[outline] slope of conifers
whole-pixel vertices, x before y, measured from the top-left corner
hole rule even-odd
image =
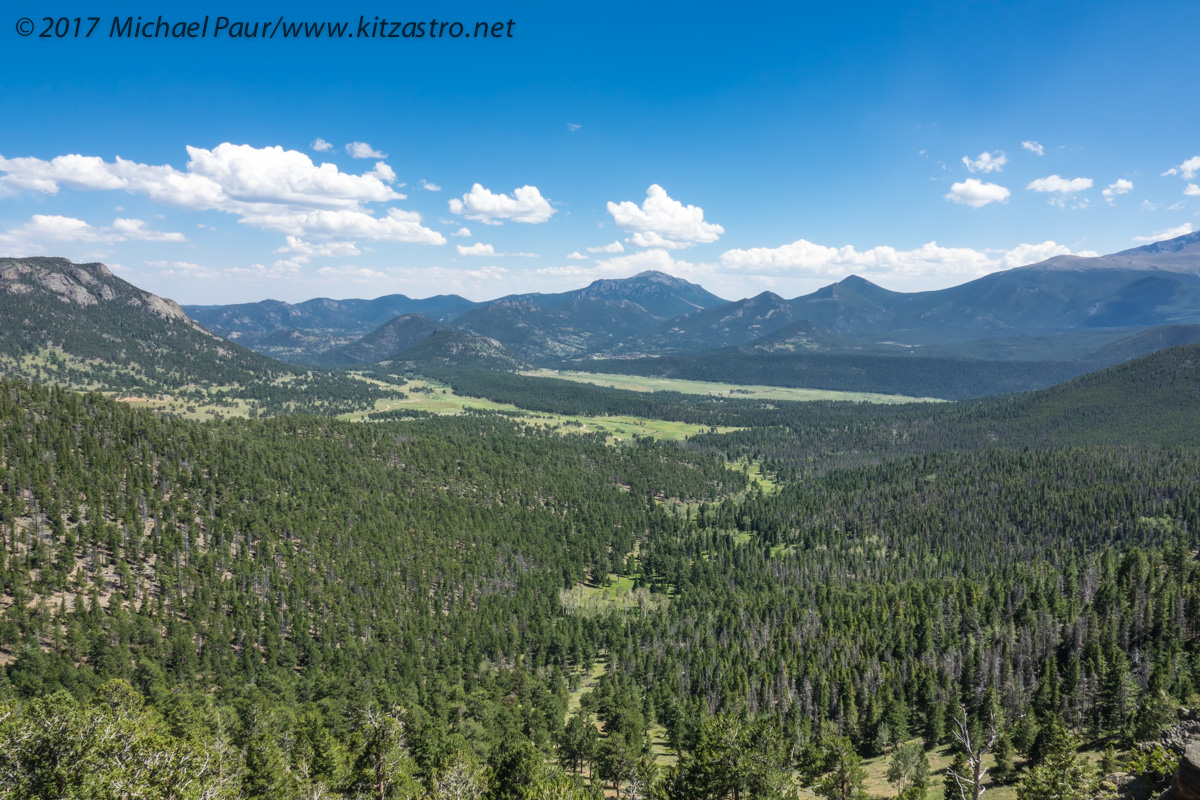
[[[747,430],[697,436],[689,440],[689,447],[768,461],[772,469],[789,474],[835,463],[843,465],[868,463],[918,453],[997,448],[1013,449],[1082,446],[1200,447],[1200,344],[1170,348],[1039,391],[962,403],[923,407],[865,407],[858,411],[833,405],[793,408],[790,414]]]
[[[136,395],[170,394],[190,402],[232,407],[238,400],[257,413],[304,411],[312,413],[339,413],[369,407],[387,392],[342,374],[309,370],[284,364],[219,338],[190,320],[174,302],[146,292],[113,275],[102,263],[76,264],[61,258],[0,259],[0,374]]]
[[[187,383],[235,384],[263,378],[272,379],[296,372],[291,368],[221,339],[189,320],[175,303],[143,291],[112,274],[102,263],[76,264],[57,258],[0,259],[0,306],[5,324],[0,339],[0,354],[16,359],[50,347],[81,360],[103,363],[112,373],[123,372],[131,385],[139,381],[155,387],[180,386]]]
[[[419,343],[439,331],[447,330],[445,325],[421,314],[404,314],[393,318],[358,340],[332,348],[313,357],[313,363],[328,366],[348,366],[369,364],[382,361]]]
[[[429,373],[450,384],[459,393],[555,414],[641,416],[713,426],[745,427],[742,431],[693,437],[687,446],[756,459],[771,458],[773,469],[791,469],[803,465],[841,463],[961,449],[1041,447],[1083,445],[1119,445],[1200,446],[1200,344],[1170,348],[1039,391],[954,404],[875,405],[866,403],[769,401],[718,396],[691,396],[669,391],[635,392],[559,379],[464,369],[426,369]]]
[[[433,787],[461,754],[488,786],[488,799],[523,797],[546,761],[588,767],[611,783],[638,771],[652,783],[647,732],[656,721],[683,756],[677,769],[658,774],[672,800],[715,795],[711,725],[739,719],[761,734],[729,746],[767,754],[764,768],[780,775],[824,763],[825,733],[843,734],[864,755],[916,734],[940,743],[960,705],[984,720],[996,710],[1018,750],[1037,762],[1039,731],[1062,725],[1125,742],[1154,733],[1171,698],[1184,698],[1200,687],[1200,575],[1192,552],[1200,519],[1197,451],[1126,440],[1121,446],[1002,448],[952,452],[888,451],[875,464],[838,466],[840,454],[813,447],[802,458],[827,465],[769,495],[743,492],[747,480],[714,455],[646,443],[617,448],[589,436],[561,436],[488,416],[363,425],[296,417],[197,424],[135,411],[100,398],[4,380],[0,387],[0,573],[6,604],[0,623],[1,694],[42,698],[61,688],[86,701],[108,678],[126,679],[146,697],[172,734],[228,759],[233,788],[247,798],[294,796],[317,786],[354,797],[371,764],[370,708],[392,709],[403,723],[407,758],[390,762],[397,775]],[[1187,348],[1182,359],[1116,370],[1054,393],[1012,400],[1010,421],[1083,390],[1128,408],[1113,426],[1139,411],[1128,391],[1150,376],[1166,384],[1191,381]],[[607,672],[579,706],[603,722],[603,741],[575,740],[566,714],[569,685],[602,656]],[[566,604],[560,590],[587,582],[582,591],[616,600],[590,609]],[[648,590],[625,601],[600,590],[611,572]],[[741,447],[730,433],[703,443],[723,455]],[[878,431],[878,409],[863,406],[862,428]],[[936,428],[976,424],[972,419],[937,416]],[[782,424],[763,431],[782,442],[795,438]],[[944,410],[904,409],[899,420]],[[851,404],[839,427],[855,428]]]

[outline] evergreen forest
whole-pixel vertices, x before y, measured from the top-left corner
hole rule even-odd
[[[524,412],[460,414],[381,412],[359,422],[299,414],[199,422],[25,379],[0,379],[0,798],[371,798],[533,800],[556,798],[904,798],[1075,800],[1100,796],[1100,774],[1128,772],[1149,788],[1165,786],[1179,757],[1161,738],[1200,693],[1199,347],[1176,347],[1039,392],[951,404],[804,403],[634,392],[498,372],[430,370],[456,392],[514,405]],[[704,425],[707,431],[678,442],[549,424],[536,414],[627,415]]]

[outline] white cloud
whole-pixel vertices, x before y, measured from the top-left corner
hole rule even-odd
[[[396,178],[396,174],[392,168],[384,162],[381,161],[376,163],[375,167],[371,172],[366,174],[377,176],[382,181],[386,183],[393,183]]]
[[[457,231],[450,235],[456,237],[469,237],[472,235],[470,230],[466,227],[460,227]]]
[[[361,203],[404,199],[386,184],[394,179],[394,172],[385,164],[377,164],[373,171],[362,175],[343,173],[334,164],[315,165],[306,154],[277,147],[255,148],[251,146],[224,143],[210,151],[189,146],[189,176],[199,176],[210,181],[219,192],[235,202],[254,204],[262,203],[340,208],[351,208]]]
[[[618,226],[633,234],[628,241],[639,247],[674,249],[684,248],[695,244],[716,242],[725,231],[721,225],[705,222],[703,208],[691,205],[686,206],[670,197],[661,186],[654,184],[647,189],[645,200],[640,207],[632,201],[624,201],[620,203],[608,202],[607,209]]]
[[[544,223],[556,212],[536,187],[528,185],[515,189],[512,197],[502,193],[493,193],[476,182],[467,194],[449,201],[450,212],[491,225],[499,225],[504,220],[528,223]]]
[[[966,205],[975,208],[979,208],[994,202],[1006,203],[1011,194],[1007,188],[993,183],[986,183],[974,178],[970,178],[962,182],[954,183],[945,198],[959,204]]]
[[[610,244],[596,247],[586,247],[587,251],[591,253],[606,253],[610,254],[615,253],[620,253],[624,252],[624,247],[620,241],[615,241]]]
[[[323,278],[335,279],[341,281],[349,281],[358,283],[371,282],[390,279],[387,274],[371,268],[365,267],[340,266],[336,267],[323,267],[317,270],[317,274]]]
[[[334,149],[334,145],[320,137],[317,137],[310,145],[311,149],[317,152],[328,152]]]
[[[141,195],[163,204],[193,210],[215,210],[238,215],[243,223],[297,235],[339,235],[338,230],[365,230],[364,236],[378,240],[444,244],[444,237],[420,225],[420,216],[397,208],[386,209],[386,217],[378,218],[363,208],[365,204],[406,199],[389,185],[395,178],[395,172],[383,161],[362,175],[341,172],[335,164],[316,165],[305,153],[276,147],[259,148],[224,143],[210,150],[187,146],[189,158],[185,172],[168,165],[153,166],[123,159],[107,162],[100,158],[65,154],[49,161],[33,158],[0,159],[0,194],[23,190],[55,195],[61,186],[83,191],[120,190]]]
[[[938,276],[973,278],[995,271],[1037,262],[1055,255],[1070,254],[1069,248],[1051,241],[1035,244],[1021,244],[996,256],[968,248],[946,248],[931,242],[913,250],[905,251],[888,246],[879,246],[860,252],[852,246],[838,248],[822,246],[802,239],[776,248],[733,249],[722,254],[721,263],[726,269],[745,272],[789,272],[791,277],[831,278],[854,273],[864,273],[907,278]]]
[[[295,236],[314,235],[334,238],[429,244],[446,244],[445,236],[420,224],[421,217],[417,213],[391,208],[383,218],[377,218],[362,210],[327,210],[321,209],[245,216],[240,221],[246,224]]]
[[[147,230],[145,221],[137,219],[118,219],[114,220],[112,226],[107,229],[114,236],[119,237],[118,240],[127,241],[133,240],[142,241],[171,242],[185,242],[189,240],[181,233],[161,232]]]
[[[419,182],[419,184],[423,189],[436,192],[441,191],[442,187],[440,185],[427,181],[422,178]]]
[[[1034,140],[1028,140],[1021,143],[1022,148],[1039,156],[1044,155],[1044,146]]]
[[[574,251],[566,256],[567,259],[578,260],[587,260],[588,256],[583,255],[577,251]]]
[[[1200,187],[1196,184],[1189,184],[1183,191],[1184,196],[1200,196]]]
[[[1134,187],[1133,182],[1123,179],[1119,179],[1102,191],[1102,195],[1110,205],[1114,204],[1113,198],[1118,195],[1128,194]]]
[[[387,154],[379,151],[366,142],[355,141],[345,145],[345,150],[352,158],[359,159],[382,159],[387,158]]]
[[[224,143],[211,150],[188,146],[187,173],[168,165],[152,166],[118,158],[114,162],[78,155],[59,156],[48,162],[34,158],[0,159],[0,187],[56,194],[61,184],[76,190],[121,190],[150,197],[157,202],[192,210],[217,210],[238,213],[271,205],[296,205],[353,209],[362,203],[404,199],[382,180],[380,171],[359,175],[343,173],[333,164],[315,165],[306,154],[277,147],[260,148]]]
[[[1133,237],[1133,241],[1140,242],[1156,242],[1175,238],[1192,232],[1192,227],[1190,223],[1185,223],[1181,225],[1171,228],[1164,229],[1146,236],[1141,236]]]
[[[1001,171],[1004,166],[1008,161],[1007,157],[1002,151],[998,151],[997,156],[985,151],[978,156],[978,158],[973,160],[966,156],[962,157],[962,162],[971,173],[988,173]]]
[[[1163,176],[1180,175],[1187,180],[1192,180],[1200,171],[1200,155],[1196,155],[1186,160],[1181,164],[1167,170],[1160,174]]]
[[[315,257],[342,257],[359,255],[360,251],[353,242],[336,242],[312,243],[304,241],[295,236],[289,235],[286,239],[286,244],[274,251],[277,253],[290,254],[308,258]]]
[[[692,274],[705,268],[691,263],[674,259],[668,251],[661,249],[649,249],[598,261],[595,266],[588,267],[580,265],[541,268],[535,271],[538,275],[557,278],[568,278],[579,281],[606,278],[626,277],[648,270],[662,271],[678,276]]]
[[[58,215],[43,215],[37,214],[23,225],[0,234],[0,244],[11,249],[21,248],[26,252],[43,252],[45,243],[65,243],[78,244],[115,243],[131,241],[164,242],[180,243],[189,241],[182,233],[148,230],[144,220],[117,218],[110,226],[96,227],[80,219]]]
[[[1000,262],[1003,268],[1012,268],[1041,262],[1055,256],[1071,254],[1070,248],[1049,240],[1038,244],[1021,244],[1004,253],[1000,258]],[[1086,253],[1093,256],[1097,254],[1089,251]]]
[[[469,246],[455,245],[459,254],[465,256],[496,256],[494,246],[490,244],[478,243],[478,242]]]
[[[1035,192],[1048,193],[1071,194],[1091,188],[1095,182],[1089,178],[1081,178],[1067,179],[1055,174],[1050,176],[1037,179],[1029,183],[1026,188]]]
[[[572,123],[568,122],[566,124],[569,130],[573,132],[581,129],[582,125],[580,124]]]

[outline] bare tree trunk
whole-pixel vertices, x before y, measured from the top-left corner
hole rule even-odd
[[[990,713],[988,731],[977,741],[973,741],[965,708],[960,703],[960,718],[956,721],[953,737],[965,753],[970,771],[970,777],[960,775],[952,769],[947,769],[958,787],[961,800],[980,800],[985,790],[983,783],[987,770],[983,765],[984,756],[992,749],[998,737],[994,711]]]

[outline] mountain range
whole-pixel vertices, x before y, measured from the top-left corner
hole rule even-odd
[[[311,300],[295,305],[274,301],[227,306],[183,307],[194,319],[214,331],[257,350],[299,364],[345,367],[390,359],[437,331],[450,330],[496,342],[519,361],[550,366],[617,359],[643,363],[626,367],[634,371],[657,371],[656,358],[700,358],[728,351],[751,361],[761,356],[850,355],[923,356],[990,361],[1048,361],[1080,364],[1054,370],[1055,375],[1076,373],[1146,352],[1157,341],[1200,341],[1200,290],[1200,232],[1096,258],[1058,256],[1037,264],[995,273],[946,289],[908,293],[890,291],[856,275],[791,300],[770,292],[729,302],[697,285],[660,272],[644,272],[627,279],[605,279],[571,292],[517,294],[477,303],[451,294],[418,301],[398,294],[370,300]],[[1167,325],[1157,336],[1128,337]]]
[[[1038,264],[991,274],[948,289],[912,293],[892,292],[856,275],[791,300],[769,292],[730,302],[691,282],[659,272],[644,272],[627,279],[597,281],[573,292],[517,294],[482,303],[449,294],[420,300],[395,294],[370,300],[311,300],[295,305],[274,301],[227,306],[181,307],[115,277],[102,264],[77,264],[54,258],[0,259],[0,351],[9,373],[34,378],[46,365],[32,357],[48,352],[73,385],[162,392],[187,385],[273,397],[277,408],[281,391],[298,381],[342,381],[333,370],[387,364],[392,374],[425,366],[470,366],[509,370],[534,365],[731,382],[894,393],[957,399],[1040,388],[1168,346],[1200,342],[1200,233],[1096,258],[1059,256]],[[354,381],[331,392],[348,398],[365,384]]]

